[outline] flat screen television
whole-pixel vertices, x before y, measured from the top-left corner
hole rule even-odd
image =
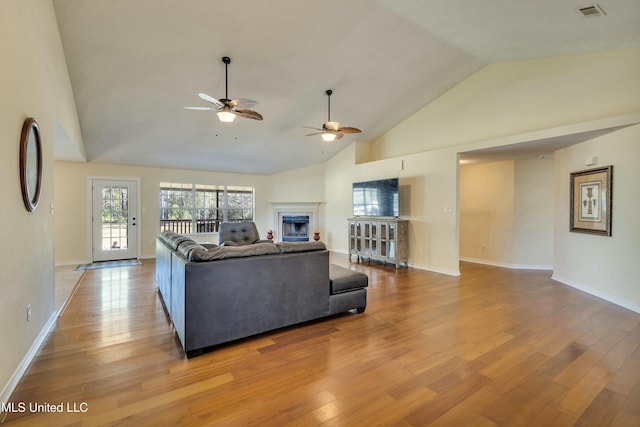
[[[391,178],[379,180],[353,183],[353,216],[395,217],[399,217],[399,203],[398,178]]]

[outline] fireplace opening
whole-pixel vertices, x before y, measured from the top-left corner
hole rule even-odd
[[[309,241],[309,230],[310,216],[306,215],[282,215],[282,241]]]

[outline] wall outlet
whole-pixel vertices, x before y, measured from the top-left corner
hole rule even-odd
[[[481,251],[484,251],[482,252],[486,251],[486,246],[487,245],[483,244],[481,246]]]
[[[31,319],[32,312],[31,310],[31,306],[29,303],[27,306],[27,321],[30,321]]]

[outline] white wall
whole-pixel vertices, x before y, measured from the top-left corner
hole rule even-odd
[[[4,244],[0,245],[0,333],[3,341],[0,360],[0,400],[4,402],[36,349],[54,319],[54,239],[51,206],[53,202],[53,145],[54,121],[58,121],[75,140],[74,145],[82,144],[74,101],[51,0],[1,0],[0,5],[0,48],[2,65],[0,69],[0,91],[2,98],[0,105],[0,169],[3,181],[0,187],[2,234]],[[27,212],[22,201],[19,176],[19,141],[23,122],[28,117],[35,117],[40,126],[43,152],[43,180],[40,204],[35,212]],[[26,308],[29,303],[32,309],[32,319],[27,323]]]
[[[555,192],[556,198],[554,252],[554,279],[599,296],[640,313],[640,192],[637,187],[640,182],[640,124],[556,152],[555,161]],[[597,167],[613,165],[612,237],[569,232],[569,203],[570,173],[592,168],[585,166],[585,159],[592,156],[598,156]]]

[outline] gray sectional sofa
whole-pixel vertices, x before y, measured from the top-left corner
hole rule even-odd
[[[197,243],[186,236],[166,231],[157,236],[156,249],[156,277],[160,295],[187,357],[199,355],[208,347],[276,329],[352,310],[362,313],[366,306],[367,275],[329,264],[329,253],[322,242],[296,242],[244,241],[239,243],[226,240],[222,245]]]

